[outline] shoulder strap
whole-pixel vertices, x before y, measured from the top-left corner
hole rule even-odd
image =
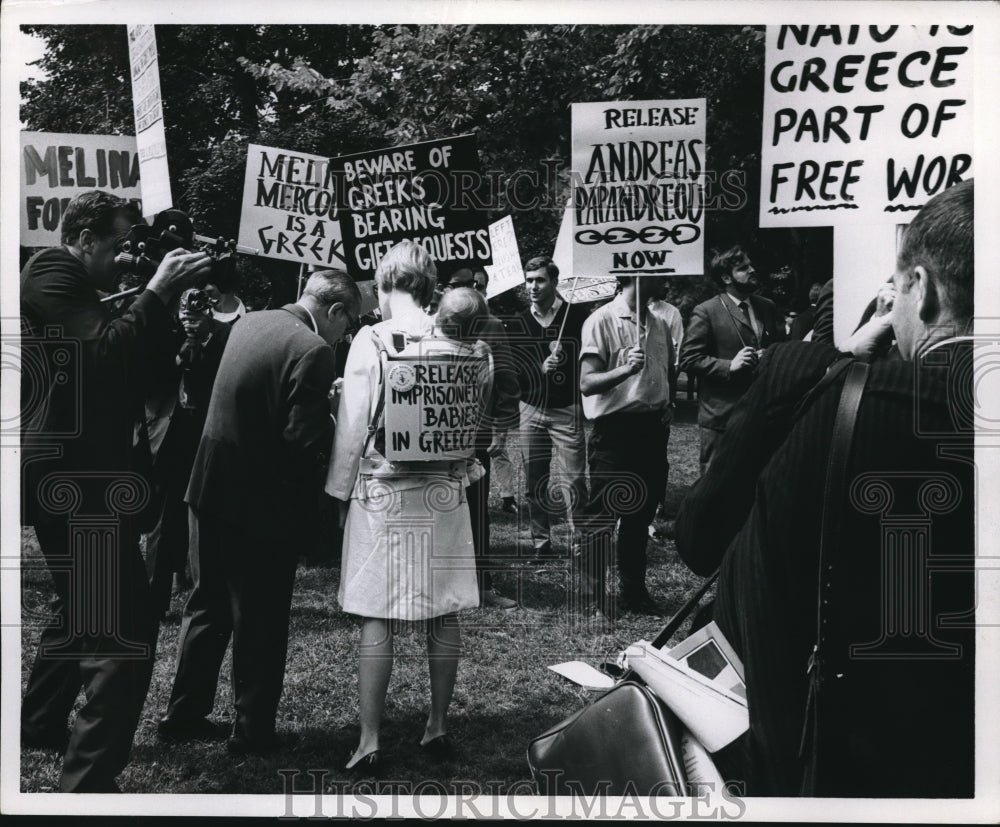
[[[802,794],[815,795],[817,786],[818,769],[819,691],[824,678],[823,645],[824,641],[823,616],[824,596],[831,584],[835,560],[833,555],[838,543],[843,522],[850,451],[858,412],[869,369],[867,363],[853,361],[850,366],[840,398],[833,429],[825,485],[820,540],[816,604],[816,640],[807,665],[809,683],[804,721],[800,746],[800,757],[805,757],[807,746],[810,750],[802,782]]]
[[[799,419],[821,393],[835,381],[837,377],[855,361],[853,357],[847,356],[830,363],[823,377],[800,399],[793,412],[793,423]]]
[[[379,390],[376,403],[367,431],[361,455],[363,458],[367,453],[368,449],[380,426],[385,404],[384,381],[384,356],[388,351],[386,346],[374,328],[371,333],[372,342],[376,349],[379,366]]]
[[[688,616],[698,604],[718,577],[719,573],[718,568],[713,574],[709,576],[690,599],[674,614],[653,641],[652,646],[656,648],[660,648],[665,645],[680,627]]]

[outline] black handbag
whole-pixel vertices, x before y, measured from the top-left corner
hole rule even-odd
[[[618,684],[572,716],[532,740],[528,747],[528,761],[534,781],[542,795],[683,795],[686,781],[680,744],[681,726],[673,713],[646,687],[631,680]]]
[[[630,669],[620,682],[582,709],[532,740],[527,749],[528,764],[541,795],[685,795],[687,782],[681,745],[682,725],[666,705]],[[669,640],[700,601],[717,577],[717,572],[708,578],[693,596],[668,622],[654,640],[654,646],[662,646]]]

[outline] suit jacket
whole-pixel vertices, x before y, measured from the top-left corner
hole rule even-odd
[[[834,280],[830,279],[823,287],[816,302],[812,342],[834,346]]]
[[[815,317],[815,308],[810,306],[795,316],[791,323],[788,338],[792,340],[802,340],[813,328]]]
[[[307,310],[292,303],[280,309],[247,314],[232,330],[218,369],[206,420],[187,491],[186,501],[200,512],[211,512],[227,523],[292,520],[306,502],[314,502],[319,476],[334,433],[327,397],[335,377],[335,352],[313,329]]]
[[[972,794],[974,738],[974,572],[974,467],[972,463],[971,346],[947,344],[919,363],[888,360],[873,362],[858,414],[849,463],[849,491],[836,492],[844,505],[838,545],[827,554],[833,584],[825,593],[825,680],[820,691],[821,795],[954,797]],[[734,409],[713,463],[681,504],[675,526],[679,556],[697,573],[706,574],[722,563],[713,616],[745,663],[750,717],[747,765],[749,795],[797,795],[803,762],[799,754],[808,683],[806,665],[816,639],[819,543],[831,435],[844,377],[843,373],[795,420],[792,409],[840,354],[828,346],[797,341],[772,348],[762,358],[754,385]],[[860,653],[851,647],[881,641],[885,649]],[[945,613],[967,613],[963,624],[941,620]],[[920,563],[924,551],[935,568]],[[930,637],[917,634],[924,623]]]
[[[723,431],[732,407],[746,391],[753,379],[753,371],[745,370],[731,376],[729,367],[731,360],[745,345],[750,343],[753,331],[738,322],[723,303],[728,300],[720,294],[695,307],[686,331],[681,351],[679,369],[698,377],[699,412],[698,425]],[[760,349],[785,339],[784,322],[772,301],[752,294],[748,300],[758,320],[764,328],[759,342]]]
[[[171,347],[171,317],[162,301],[151,291],[143,291],[120,318],[113,319],[106,305],[101,303],[83,265],[63,247],[42,250],[27,262],[21,275],[22,360],[26,368],[21,373],[25,520],[30,523],[36,515],[33,508],[39,482],[52,471],[114,474],[133,471],[132,447],[133,426],[141,414],[147,372],[155,354]]]

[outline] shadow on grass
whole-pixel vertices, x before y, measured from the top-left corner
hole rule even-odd
[[[374,781],[354,777],[342,768],[357,743],[359,729],[354,725],[332,730],[311,726],[281,734],[281,747],[271,756],[230,757],[223,743],[196,743],[166,746],[157,744],[135,745],[123,789],[128,792],[206,794],[314,794],[316,783],[321,783],[325,792],[350,792],[358,785],[367,784],[371,793]],[[452,795],[470,787],[487,794],[532,793],[526,752],[529,740],[566,717],[556,710],[540,716],[538,708],[495,715],[455,715],[450,734],[456,749],[453,762],[435,763],[418,745],[424,722],[423,717],[407,713],[385,717],[380,737],[385,771],[375,787],[375,792],[415,794],[439,791],[442,784]]]

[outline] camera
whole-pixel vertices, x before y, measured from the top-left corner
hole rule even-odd
[[[207,292],[198,288],[189,288],[182,293],[180,303],[180,309],[182,312],[197,313],[204,313],[212,308],[216,302],[211,298]]]
[[[152,225],[138,224],[131,227],[114,261],[128,281],[139,281],[141,288],[153,276],[166,254],[177,248],[208,253],[212,259],[210,273],[203,283],[231,282],[235,271],[237,246],[234,240],[226,241],[221,238],[214,240],[195,235],[190,218],[182,210],[168,209],[157,214]]]

